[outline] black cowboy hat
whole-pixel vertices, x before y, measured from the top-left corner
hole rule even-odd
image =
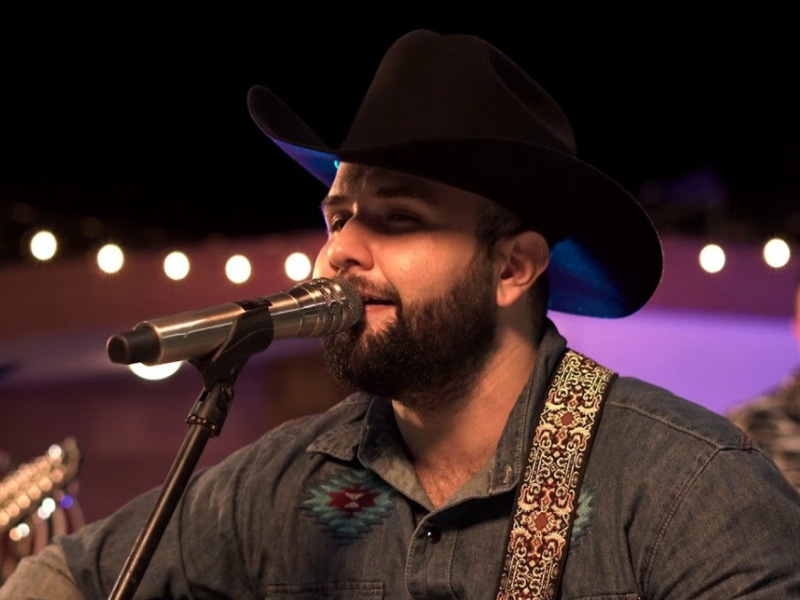
[[[442,35],[425,29],[406,34],[392,45],[383,58],[343,143],[337,148],[328,147],[279,97],[260,85],[249,89],[248,110],[259,128],[288,155],[329,188],[340,161],[366,164],[428,178],[484,196],[506,207],[522,217],[526,227],[541,232],[550,243],[549,308],[562,312],[601,317],[622,317],[637,311],[653,295],[662,274],[661,244],[652,223],[632,195],[606,175],[577,158],[572,130],[564,113],[551,96],[506,55],[482,39],[469,35]]]

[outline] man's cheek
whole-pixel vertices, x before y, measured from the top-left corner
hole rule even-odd
[[[324,246],[317,256],[315,261],[312,276],[314,278],[330,276],[332,275],[325,270],[328,264],[326,259],[325,261],[326,250]]]

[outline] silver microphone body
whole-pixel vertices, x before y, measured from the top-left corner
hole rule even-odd
[[[274,339],[297,337],[316,337],[332,335],[353,326],[362,316],[363,304],[359,292],[350,284],[340,279],[318,278],[300,283],[286,290],[263,297],[190,311],[140,322],[131,330],[109,338],[107,349],[112,362],[130,364],[137,362],[152,365],[204,357],[209,355],[226,343],[234,331],[238,319],[247,311],[266,307],[270,315]]]

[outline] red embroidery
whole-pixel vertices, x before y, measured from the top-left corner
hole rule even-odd
[[[348,514],[348,516],[352,518],[354,514],[364,509],[375,505],[374,501],[378,494],[362,487],[359,483],[351,487],[347,487],[343,488],[339,491],[333,491],[329,492],[331,499],[328,505]]]

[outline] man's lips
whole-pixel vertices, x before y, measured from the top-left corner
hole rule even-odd
[[[384,311],[394,306],[394,304],[387,300],[371,299],[362,299],[365,313],[372,313]]]
[[[357,288],[360,296],[364,305],[390,305],[395,303],[388,298],[383,296],[379,293],[376,293]]]
[[[356,279],[351,282],[356,289],[362,301],[365,312],[374,312],[391,307],[396,307],[399,303],[399,299],[395,299],[394,294],[388,290],[383,290]]]
[[[362,294],[362,300],[365,314],[373,314],[385,312],[393,307],[394,303],[387,299],[367,294]]]

